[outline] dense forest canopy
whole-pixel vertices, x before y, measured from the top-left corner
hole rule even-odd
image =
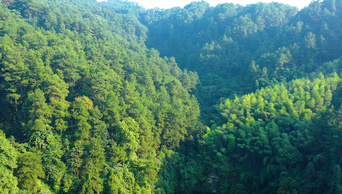
[[[260,3],[243,6],[226,3],[211,7],[206,1],[194,2],[182,8],[146,10],[135,3],[119,0],[100,2],[93,0],[1,0],[0,5],[0,193],[206,193],[342,193],[342,158],[340,154],[342,147],[342,73],[342,0],[312,1],[310,5],[301,10],[281,3]]]
[[[218,116],[212,116],[214,105],[219,103],[220,98],[232,98],[236,94],[241,95],[272,84],[289,81],[293,79],[305,77],[319,69],[324,62],[332,61],[341,57],[342,47],[340,43],[341,37],[341,13],[342,5],[340,1],[329,0],[325,1],[314,1],[307,7],[300,11],[293,7],[287,5],[276,3],[267,4],[263,3],[248,5],[244,7],[232,4],[221,4],[211,8],[207,2],[193,2],[183,9],[177,8],[166,10],[148,10],[142,17],[142,21],[149,29],[147,45],[157,49],[165,56],[175,56],[180,67],[197,72],[200,77],[199,91],[198,98],[202,109],[205,113],[203,120],[207,125],[212,125],[208,122]]]

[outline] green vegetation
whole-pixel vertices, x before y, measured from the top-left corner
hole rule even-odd
[[[0,40],[1,60],[1,128],[4,133],[1,137],[1,179],[0,190],[10,194],[20,190],[35,193],[44,192],[67,193],[107,193],[152,192],[156,183],[164,152],[176,148],[198,125],[199,109],[196,98],[188,93],[196,85],[198,78],[194,72],[182,72],[175,63],[174,59],[160,58],[157,51],[147,49],[142,42],[146,33],[147,29],[129,14],[116,12],[102,7],[96,2],[71,1],[36,1],[25,0],[1,4],[1,35]],[[109,5],[125,5],[121,2],[113,2]]]
[[[339,42],[341,38],[341,17],[342,3],[338,0],[327,0],[323,2],[314,1],[307,7],[300,11],[287,5],[276,3],[267,4],[263,3],[254,4],[244,7],[232,4],[222,4],[211,8],[207,2],[194,2],[182,9],[178,8],[167,10],[148,10],[142,17],[142,22],[150,29],[148,34],[147,45],[157,49],[165,56],[174,56],[181,68],[185,68],[197,72],[200,78],[197,96],[203,113],[201,121],[207,125],[221,122],[219,115],[215,110],[215,105],[219,104],[221,98],[234,98],[235,94],[241,95],[252,92],[262,87],[309,76],[313,72],[330,73],[339,69],[321,68],[323,63],[332,61],[341,57],[342,46]]]
[[[309,6],[300,11],[293,7],[277,3],[260,3],[246,6],[223,4],[211,8],[207,2],[194,2],[183,8],[146,10],[134,3],[115,0],[100,3],[93,0],[1,0],[0,5],[0,193],[212,193],[214,189],[218,193],[342,193],[342,158],[339,153],[342,148],[342,86],[341,82],[342,54],[342,0],[313,1]]]

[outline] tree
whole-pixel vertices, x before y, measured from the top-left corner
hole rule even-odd
[[[17,150],[14,147],[9,140],[7,140],[5,136],[1,130],[0,131],[0,183],[0,190],[5,193],[17,193],[19,189],[18,186],[18,182],[17,177],[14,176],[13,171],[18,167],[17,165],[17,161],[19,154]]]
[[[102,193],[104,180],[101,176],[103,171],[104,171],[105,161],[105,151],[103,147],[102,146],[101,140],[96,138],[92,138],[89,145],[87,145],[87,153],[85,154],[84,165],[82,170],[81,175],[83,182],[82,186],[81,193]]]
[[[19,188],[21,189],[25,189],[33,192],[34,193],[38,193],[39,191],[43,191],[45,186],[41,179],[45,178],[45,174],[43,169],[42,160],[42,156],[41,152],[36,150],[32,150],[21,154],[18,161],[18,168],[16,172],[16,176],[18,177]]]
[[[90,116],[90,115],[89,111],[93,109],[93,103],[88,97],[84,96],[80,97],[75,98],[75,100],[73,104],[73,113],[72,115],[75,120],[77,128],[76,129],[74,133],[75,133],[75,137],[76,137],[81,140],[88,140],[90,137],[90,132],[91,126],[88,121]]]
[[[50,103],[48,104],[50,105],[52,110],[53,110],[53,119],[56,131],[60,131],[60,134],[67,129],[67,123],[65,119],[69,116],[68,109],[70,106],[70,102],[66,101],[66,97],[67,97],[69,92],[68,89],[68,84],[65,83],[58,75],[54,74],[49,80],[49,82],[47,92],[48,99]]]
[[[64,154],[63,145],[59,137],[50,130],[46,138],[47,143],[47,147],[46,148],[43,152],[42,163],[43,164],[46,177],[45,177],[49,184],[53,190],[58,191],[60,190],[61,182],[61,181],[63,177],[66,172],[66,166],[64,162],[62,161],[62,157]]]
[[[46,101],[43,91],[37,88],[34,92],[29,93],[28,97],[26,101],[22,110],[23,112],[23,116],[22,118],[25,123],[25,134],[30,142],[34,145],[39,149],[46,147],[45,137],[44,137],[46,133],[50,128],[49,124],[52,123],[50,119],[52,114],[51,110]]]

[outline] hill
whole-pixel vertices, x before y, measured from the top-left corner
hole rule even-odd
[[[309,6],[301,10],[287,5],[276,3],[261,3],[243,6],[226,3],[211,7],[205,2],[194,2],[182,8],[146,10],[135,3],[118,0],[99,2],[92,0],[3,0],[0,4],[0,192],[5,193],[214,193],[329,193],[342,193],[342,159],[338,151],[342,148],[341,113],[342,24],[341,20],[342,0],[313,1]]]

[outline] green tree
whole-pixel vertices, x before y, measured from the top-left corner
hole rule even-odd
[[[46,187],[41,179],[45,179],[45,174],[43,169],[42,160],[42,155],[40,151],[32,150],[21,154],[18,161],[18,168],[16,172],[16,176],[18,177],[18,184],[20,189],[24,189],[34,192],[32,193],[37,193],[41,191],[44,191],[45,186]]]
[[[9,140],[7,140],[3,132],[0,129],[0,181],[0,190],[5,193],[17,193],[19,190],[18,185],[18,181],[16,176],[14,176],[13,171],[18,167],[17,162],[18,156],[19,158],[19,154],[18,152]]]
[[[49,124],[51,123],[51,116],[52,114],[51,109],[46,102],[46,99],[42,90],[37,89],[33,92],[29,93],[28,97],[26,101],[22,110],[23,112],[23,116],[22,118],[25,123],[25,134],[29,140],[36,148],[41,149],[46,147],[45,136],[47,132],[50,128]]]

